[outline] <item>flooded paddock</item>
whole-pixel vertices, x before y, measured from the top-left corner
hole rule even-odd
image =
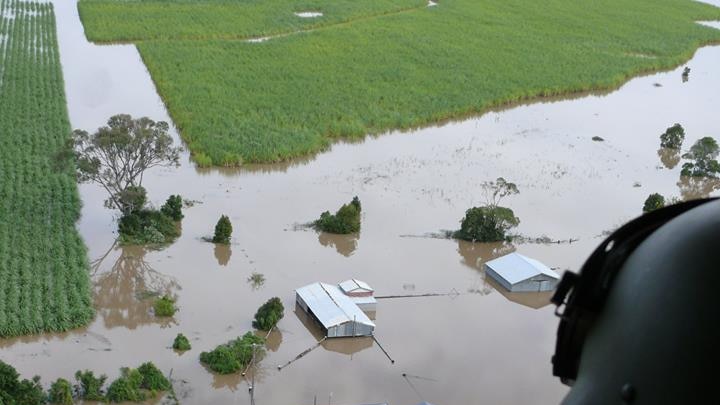
[[[679,183],[679,157],[659,149],[659,135],[677,121],[686,129],[685,149],[702,136],[720,137],[717,109],[720,101],[720,47],[701,48],[688,65],[692,70],[686,83],[681,80],[683,67],[632,80],[616,91],[564,100],[550,100],[487,113],[480,117],[404,133],[395,132],[357,142],[335,144],[329,152],[283,164],[250,166],[234,169],[196,169],[185,152],[181,168],[152,170],[144,178],[151,202],[159,207],[171,193],[195,202],[185,210],[181,237],[173,244],[160,250],[115,245],[115,212],[103,208],[104,192],[94,185],[82,185],[83,210],[79,228],[89,248],[97,316],[89,327],[71,332],[0,340],[0,358],[14,365],[24,376],[41,375],[45,384],[61,376],[70,380],[77,369],[90,369],[116,378],[119,368],[152,361],[172,377],[181,403],[250,403],[247,381],[239,374],[219,377],[199,364],[198,354],[247,332],[257,307],[273,296],[281,297],[287,311],[277,330],[269,334],[267,353],[255,375],[255,402],[259,404],[354,404],[386,402],[392,405],[409,405],[425,400],[439,405],[557,403],[568,390],[550,374],[557,322],[546,294],[505,293],[483,275],[483,262],[515,250],[555,268],[577,270],[606,233],[639,214],[646,196],[656,192],[669,196],[716,194],[714,184]],[[86,42],[74,2],[54,2],[72,127],[93,130],[117,112],[170,120],[134,46],[96,46]],[[368,282],[379,295],[439,293],[446,296],[379,300],[374,318],[377,339],[395,361],[393,365],[371,338],[329,340],[279,372],[278,368],[323,338],[295,307],[294,289],[316,281],[335,283],[354,277]],[[484,203],[483,184],[501,176],[517,184],[521,193],[503,200],[522,220],[517,232],[529,238],[578,239],[572,243],[475,244],[423,236],[458,227],[466,208]],[[349,201],[356,194],[363,204],[362,232],[349,236],[329,235],[298,227]],[[222,213],[230,216],[235,230],[231,246],[218,246],[204,241]],[[179,311],[172,319],[160,320],[150,313],[153,294],[175,295]],[[180,355],[170,348],[177,333],[185,333],[194,348]]]

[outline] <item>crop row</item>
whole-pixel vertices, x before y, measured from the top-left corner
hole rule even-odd
[[[53,157],[70,133],[70,126],[68,121],[52,4],[14,0],[0,0],[0,126],[0,337],[48,331],[60,331],[87,324],[93,315],[86,249],[74,226],[79,216],[80,202],[73,172],[56,168]]]

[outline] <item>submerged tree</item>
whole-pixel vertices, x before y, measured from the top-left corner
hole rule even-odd
[[[275,327],[280,320],[284,315],[284,307],[281,301],[277,296],[269,300],[258,309],[256,313],[252,324],[254,328],[265,331],[268,331]]]
[[[361,204],[359,199],[356,195],[350,203],[342,205],[334,215],[327,211],[323,212],[318,220],[313,223],[316,228],[324,232],[339,234],[347,234],[359,232],[361,227]]]
[[[646,213],[653,211],[660,208],[663,208],[666,204],[664,196],[655,192],[654,194],[649,195],[644,204],[643,208],[643,212]]]
[[[106,126],[100,127],[93,135],[80,129],[73,132],[63,156],[72,158],[75,164],[78,181],[96,183],[103,187],[109,195],[105,205],[119,210],[124,214],[128,214],[137,208],[137,197],[142,194],[141,190],[144,172],[152,167],[163,166],[179,166],[179,155],[181,148],[173,147],[173,138],[168,134],[169,126],[165,121],[156,122],[146,117],[135,119],[126,114],[111,116]]]
[[[512,228],[518,225],[520,221],[514,214],[512,209],[499,206],[500,201],[505,197],[520,193],[516,185],[500,177],[493,181],[484,183],[486,202],[486,206],[474,207],[467,210],[465,216],[461,221],[461,229],[452,234],[456,238],[470,241],[487,242],[494,242],[508,240],[507,231]]]
[[[685,132],[683,128],[680,124],[677,123],[672,126],[666,129],[664,133],[660,135],[661,145],[662,148],[666,148],[679,150],[682,146],[682,144],[685,138]]]
[[[714,138],[710,137],[705,137],[700,139],[690,148],[689,152],[685,153],[682,157],[686,159],[693,160],[693,162],[687,162],[683,164],[681,174],[682,176],[697,177],[715,177],[720,171],[720,164],[716,159],[720,152],[720,148]]]
[[[214,234],[212,241],[213,243],[229,244],[233,229],[230,220],[226,215],[222,215],[218,221],[215,227]]]
[[[495,181],[487,182],[483,184],[486,195],[486,202],[488,206],[498,206],[502,199],[508,196],[518,194],[519,192],[516,184],[508,181],[502,177],[498,177]]]

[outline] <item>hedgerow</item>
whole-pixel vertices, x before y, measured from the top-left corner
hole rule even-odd
[[[86,247],[75,228],[81,205],[72,168],[55,168],[53,157],[62,146],[70,133],[52,4],[11,0],[0,0],[0,67],[0,337],[71,329],[85,325],[93,318],[93,313]],[[4,17],[14,13],[14,18]]]

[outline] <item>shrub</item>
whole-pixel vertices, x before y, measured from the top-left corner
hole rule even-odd
[[[711,137],[705,137],[698,140],[690,149],[690,151],[682,156],[684,158],[694,160],[694,162],[688,162],[682,165],[681,176],[698,177],[715,177],[717,173],[720,173],[720,164],[716,159],[720,152],[720,148],[715,140]]]
[[[161,212],[167,216],[175,221],[179,221],[183,219],[182,209],[183,203],[182,199],[180,195],[171,195],[167,200],[165,204],[161,208]]]
[[[157,299],[156,299],[153,306],[154,310],[155,316],[162,317],[170,317],[174,315],[177,310],[175,306],[175,300],[170,297],[171,296],[166,295],[162,297]]]
[[[0,360],[0,402],[9,405],[17,404],[22,405],[40,404],[45,402],[45,395],[40,384],[40,377],[36,376],[31,380],[24,379],[20,381],[19,376],[14,367]]]
[[[232,225],[229,218],[225,215],[222,215],[218,221],[215,227],[214,235],[212,241],[215,243],[229,244],[232,232]]]
[[[83,372],[79,371],[75,372],[75,378],[81,384],[75,387],[80,399],[94,401],[100,401],[104,400],[104,396],[102,392],[102,387],[107,379],[107,376],[101,374],[99,377],[95,377],[92,371],[87,370]]]
[[[269,300],[260,307],[256,312],[252,326],[257,329],[265,331],[271,330],[284,316],[284,308],[282,302],[277,296]]]
[[[465,216],[461,222],[461,229],[455,232],[454,236],[457,238],[470,241],[489,242],[494,242],[508,240],[506,233],[509,229],[518,225],[520,221],[509,208],[496,206],[484,206],[482,207],[474,207],[467,210]]]
[[[361,223],[361,203],[357,196],[348,204],[344,204],[334,216],[327,211],[322,213],[319,219],[314,222],[314,226],[321,231],[338,234],[348,234],[360,231]]]
[[[181,333],[179,333],[176,337],[173,343],[173,349],[181,351],[186,351],[191,349],[191,346],[189,341],[188,338]]]
[[[160,211],[152,210],[139,210],[123,216],[119,222],[119,226],[120,242],[127,244],[157,244],[168,243],[178,236],[179,232],[173,219],[169,217]]]
[[[644,204],[643,209],[644,213],[650,212],[657,209],[665,207],[665,198],[661,195],[657,193],[649,195]]]
[[[121,368],[121,376],[110,384],[107,393],[107,399],[111,402],[122,402],[126,401],[137,402],[141,401],[145,399],[144,393],[140,391],[141,385],[143,381],[143,377],[137,369]]]
[[[48,397],[50,403],[54,404],[71,405],[73,404],[72,388],[70,383],[66,379],[59,378],[51,385]]]
[[[685,132],[682,126],[677,123],[667,129],[664,133],[660,135],[661,145],[662,148],[676,149],[680,149],[685,138]]]
[[[141,388],[154,392],[159,391],[169,391],[172,387],[170,382],[152,362],[146,362],[139,367],[138,371],[142,377]]]
[[[213,350],[209,352],[202,352],[200,355],[200,361],[213,371],[222,374],[228,374],[236,372],[250,363],[253,355],[253,344],[260,345],[264,343],[264,339],[249,332],[241,337],[224,344],[218,346]],[[264,348],[257,349],[256,355],[262,355],[264,352]]]

